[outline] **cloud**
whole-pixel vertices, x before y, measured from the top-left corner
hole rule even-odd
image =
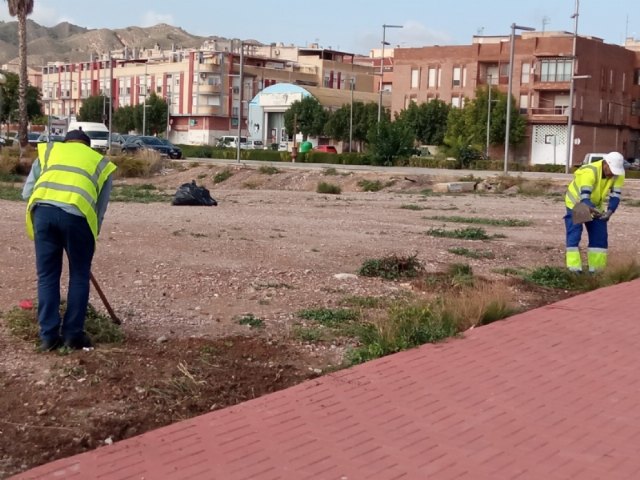
[[[62,22],[66,21],[70,23],[74,23],[73,19],[69,17],[61,15],[56,9],[42,4],[41,2],[35,2],[33,13],[28,18],[43,26],[54,26]],[[16,21],[16,17],[11,17],[8,12],[8,8],[0,8],[0,21]]]
[[[153,26],[162,23],[173,25],[175,24],[175,20],[172,14],[164,14],[153,11],[148,11],[143,14],[141,21],[141,26],[146,27]]]
[[[419,47],[431,45],[448,45],[454,43],[453,36],[449,33],[429,28],[418,22],[412,21],[408,21],[402,24],[403,29],[388,28],[386,31],[386,41],[393,47],[400,47],[404,48],[415,47]],[[376,33],[368,32],[356,39],[356,50],[360,52],[364,52],[368,53],[370,49],[377,49],[381,47],[382,37],[382,31]]]

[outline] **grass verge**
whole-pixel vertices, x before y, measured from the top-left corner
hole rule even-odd
[[[434,220],[448,222],[459,223],[478,224],[494,226],[515,227],[523,227],[530,226],[533,222],[528,220],[508,219],[498,219],[475,217],[449,216],[433,216],[431,217],[423,217],[428,220]]]
[[[155,186],[151,184],[143,184],[139,185],[124,185],[114,186],[111,193],[110,201],[115,202],[153,203],[156,202],[167,202],[171,197],[165,193],[159,192]]]

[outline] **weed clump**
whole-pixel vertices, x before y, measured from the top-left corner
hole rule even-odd
[[[456,255],[463,256],[468,258],[477,259],[492,259],[496,257],[491,251],[487,251],[473,250],[462,247],[453,247],[449,249],[448,248],[448,252]]]
[[[433,228],[425,232],[430,236],[442,238],[452,238],[470,240],[487,240],[491,238],[497,238],[497,235],[490,236],[483,228],[475,227],[468,227],[461,229],[456,229],[451,231],[440,228]]]
[[[230,169],[226,168],[225,169],[221,171],[214,175],[213,179],[213,183],[216,184],[221,183],[233,176],[233,172]]]
[[[359,275],[367,277],[380,277],[389,280],[393,280],[404,277],[415,277],[422,271],[422,267],[420,263],[417,259],[417,255],[405,256],[392,255],[379,259],[369,259],[364,262],[358,272]]]
[[[340,186],[333,184],[325,182],[320,182],[317,186],[316,191],[317,193],[338,195],[342,192]]]
[[[120,327],[112,322],[110,318],[97,311],[91,304],[89,304],[85,321],[85,330],[89,335],[94,343],[105,343],[109,344],[120,343],[124,340],[124,335]],[[37,319],[37,305],[31,309],[25,310],[16,307],[6,313],[5,317],[9,331],[12,335],[23,340],[35,342],[38,340],[39,330]],[[63,302],[60,313],[63,317],[66,306]]]
[[[258,169],[259,173],[268,175],[272,175],[276,174],[280,172],[280,170],[276,168],[277,167],[263,165]]]
[[[250,313],[242,315],[237,319],[237,323],[241,325],[245,325],[254,328],[260,328],[264,327],[264,321]]]
[[[381,190],[384,186],[381,181],[377,180],[373,181],[369,180],[363,180],[365,179],[361,180],[356,184],[364,191],[367,192],[376,192]]]
[[[308,309],[299,311],[297,314],[300,318],[313,321],[324,326],[333,328],[338,327],[346,323],[354,321],[358,319],[358,314],[354,310],[348,309],[339,309],[320,308],[316,309]]]

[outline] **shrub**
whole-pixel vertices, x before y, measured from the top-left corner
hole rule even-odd
[[[373,181],[362,179],[364,180],[361,180],[357,183],[360,188],[362,188],[363,191],[368,192],[376,192],[380,190],[384,187],[381,181],[377,180]]]
[[[369,259],[365,261],[358,272],[359,275],[367,277],[380,277],[386,279],[393,280],[404,277],[415,277],[422,270],[422,266],[417,259],[417,255],[403,256],[392,255],[379,259]]]
[[[340,186],[333,184],[325,182],[320,182],[317,186],[316,191],[317,193],[326,194],[336,194],[336,195],[341,193],[341,189]]]
[[[275,167],[271,166],[265,166],[267,165],[263,166],[260,166],[258,170],[260,174],[272,175],[276,174],[280,172],[280,170]]]

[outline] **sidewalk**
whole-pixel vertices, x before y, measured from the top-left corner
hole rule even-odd
[[[177,479],[268,480],[333,479],[338,480],[511,479],[550,480],[627,479],[640,478],[640,280],[582,295],[471,331],[464,338],[418,348],[300,384],[295,387],[138,436],[97,450],[42,466],[13,478],[28,479]]]

